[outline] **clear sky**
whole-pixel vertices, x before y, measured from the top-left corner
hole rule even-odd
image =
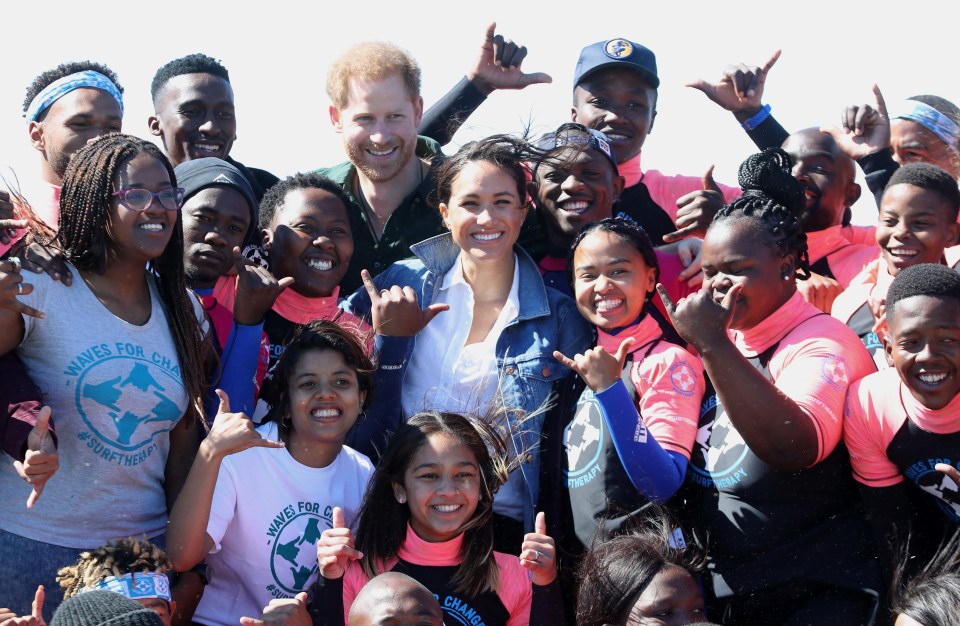
[[[428,106],[457,82],[469,67],[490,21],[497,20],[499,32],[529,47],[525,70],[551,73],[555,82],[518,92],[496,92],[456,135],[455,144],[495,132],[518,132],[529,122],[535,131],[548,131],[569,118],[572,74],[583,45],[619,36],[647,45],[657,54],[661,83],[656,124],[644,148],[643,166],[671,173],[701,174],[713,163],[717,181],[736,184],[736,167],[754,147],[733,119],[684,83],[697,78],[717,79],[727,63],[762,64],[777,47],[784,52],[768,78],[765,99],[787,129],[834,123],[844,105],[869,101],[871,83],[878,82],[889,102],[928,92],[960,103],[960,82],[956,68],[960,4],[946,0],[924,1],[922,13],[901,3],[840,0],[761,4],[738,0],[719,2],[664,2],[577,3],[540,0],[516,2],[391,2],[372,0],[331,3],[282,0],[254,3],[171,0],[167,2],[53,1],[4,5],[5,27],[0,43],[7,85],[0,100],[0,143],[4,148],[2,162],[13,166],[21,180],[38,176],[37,155],[28,144],[21,106],[25,88],[38,73],[67,60],[93,59],[116,70],[126,91],[124,132],[147,137],[146,118],[152,111],[148,88],[155,70],[169,59],[199,51],[220,59],[231,73],[238,111],[238,139],[231,154],[240,161],[284,175],[343,161],[341,141],[330,125],[324,84],[330,62],[349,45],[368,39],[386,39],[407,48],[423,66],[423,97]],[[867,193],[855,212],[855,221],[872,224],[877,213]]]

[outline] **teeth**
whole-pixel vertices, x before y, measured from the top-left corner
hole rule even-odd
[[[624,303],[624,300],[620,298],[614,299],[607,299],[599,301],[596,305],[596,310],[602,313],[611,310],[620,306]]]
[[[434,505],[433,508],[439,512],[446,513],[454,512],[459,509],[462,505]]]
[[[947,377],[947,373],[942,373],[938,374],[919,374],[919,377],[922,382],[929,384],[934,384],[939,382],[943,380]]]
[[[560,207],[563,211],[573,213],[579,214],[586,210],[589,206],[589,202],[583,201],[568,201],[561,204]]]
[[[612,141],[627,140],[628,136],[622,134],[616,133],[605,133],[608,139]]]
[[[501,232],[496,233],[474,233],[473,237],[481,241],[490,241],[498,239],[504,234]]]
[[[195,144],[195,148],[205,151],[214,152],[218,150],[220,146],[209,144]]]
[[[140,228],[146,230],[156,232],[162,231],[164,227],[163,224],[157,223],[145,223],[140,226]]]
[[[321,271],[327,271],[331,269],[333,265],[332,261],[328,260],[316,259],[310,259],[306,264],[313,269]]]
[[[313,411],[311,415],[316,418],[323,418],[336,417],[340,415],[340,411],[337,409],[318,409]]]
[[[374,149],[368,149],[369,153],[375,156],[385,156],[390,154],[394,151],[394,148],[382,151],[372,150]]]
[[[892,249],[888,249],[888,251],[891,255],[899,257],[911,257],[915,256],[919,254],[919,252],[915,250],[904,249],[900,248],[896,248]]]

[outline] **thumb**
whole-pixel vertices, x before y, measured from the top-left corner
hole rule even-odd
[[[491,22],[487,27],[485,32],[483,44],[485,45],[488,43],[492,42],[494,37],[496,33],[496,22]]]
[[[40,438],[41,443],[44,437],[46,437],[49,431],[49,423],[51,418],[52,412],[51,408],[48,406],[43,406],[39,411],[36,424],[33,429],[33,430]]]
[[[32,604],[32,616],[38,620],[42,620],[42,610],[45,597],[45,590],[43,585],[39,585],[35,593],[35,597]]]
[[[307,603],[308,599],[308,593],[304,592],[299,592],[301,593],[296,594],[295,598],[301,605],[305,607]]]
[[[265,626],[266,622],[260,619],[257,619],[244,616],[240,618],[240,624],[243,626]]]
[[[820,127],[820,132],[825,133],[829,135],[836,141],[837,141],[844,137],[847,133],[846,131],[836,126]]]
[[[535,533],[543,535],[547,535],[547,526],[545,518],[545,513],[541,511],[537,515],[535,521]]]
[[[732,286],[725,295],[721,303],[721,306],[728,311],[731,316],[735,307],[736,299],[740,292],[742,291],[743,285],[738,283]]]
[[[668,294],[665,288],[661,283],[657,283],[656,288],[668,314],[672,319],[675,312],[675,304]]]
[[[221,389],[217,388],[215,391],[220,401],[218,409],[218,414],[231,413],[230,401],[227,393]]]
[[[518,80],[518,86],[525,87],[536,84],[547,84],[552,83],[552,78],[549,74],[542,72],[535,72],[533,73],[521,74]]]
[[[622,367],[625,361],[628,352],[630,347],[635,343],[635,337],[628,337],[621,343],[616,353],[615,357]]]
[[[688,248],[684,246],[680,246],[676,253],[682,264],[685,268],[690,266],[690,265],[693,260],[693,252]]]
[[[346,526],[343,511],[341,507],[334,507],[333,511],[332,520],[333,528],[345,528]]]
[[[424,309],[423,312],[424,325],[428,324],[440,313],[446,311],[450,308],[448,304],[433,304]]]
[[[243,256],[241,251],[239,247],[235,246],[232,251],[233,260],[235,268],[238,274],[241,274],[246,266],[248,265],[248,260]]]
[[[707,171],[704,175],[702,179],[703,189],[706,191],[715,191],[722,194],[721,190],[713,178],[713,174],[715,165],[711,165]]]

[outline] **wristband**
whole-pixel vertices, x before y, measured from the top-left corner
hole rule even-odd
[[[753,130],[768,118],[771,113],[771,106],[768,104],[762,106],[758,112],[748,119],[741,123],[742,128],[747,131]]]

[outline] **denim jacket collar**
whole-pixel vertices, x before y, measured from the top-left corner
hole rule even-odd
[[[534,261],[520,246],[515,244],[513,248],[518,260],[519,274],[519,313],[516,321],[522,321],[550,315],[550,308],[547,293],[539,269]],[[454,242],[450,233],[444,233],[411,246],[410,251],[420,259],[435,281],[439,280],[446,274],[456,261],[461,250]]]

